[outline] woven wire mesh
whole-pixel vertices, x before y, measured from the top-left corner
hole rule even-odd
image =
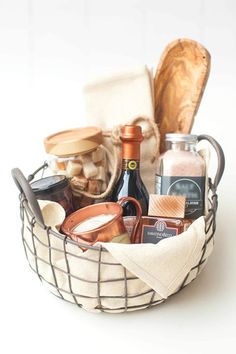
[[[135,282],[141,281],[132,274],[122,265],[116,262],[113,257],[108,257],[109,252],[100,245],[90,246],[74,241],[51,227],[45,227],[37,223],[25,197],[22,193],[20,196],[20,214],[22,222],[22,239],[26,256],[32,270],[36,273],[40,280],[48,286],[53,294],[62,299],[73,303],[80,307],[85,301],[89,304],[86,309],[96,310],[103,312],[124,312],[147,308],[158,304],[166,300],[145,284],[135,292]],[[208,214],[205,218],[206,222],[205,227],[206,238],[200,259],[192,268],[186,276],[176,293],[182,289],[197,276],[205,264],[209,254],[209,248],[213,246],[216,226],[215,220],[217,207],[217,193],[209,178],[209,188],[208,192],[209,204]],[[122,292],[113,290],[111,294],[104,292],[104,285],[110,284],[110,288],[114,288],[118,282]],[[92,278],[87,278],[80,274],[80,268],[87,269],[91,268]],[[80,293],[75,290],[74,284],[82,284],[83,292]],[[77,269],[72,269],[70,265],[75,263],[79,265]],[[104,269],[109,276],[104,279]],[[87,252],[82,252],[80,247],[86,248]],[[39,231],[42,233],[43,237],[39,237]],[[118,273],[120,276],[113,276]],[[89,257],[85,255],[89,253]]]

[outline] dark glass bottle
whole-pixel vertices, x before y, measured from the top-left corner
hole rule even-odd
[[[122,169],[121,174],[116,185],[115,186],[110,199],[112,201],[118,201],[120,198],[128,196],[134,197],[136,199],[140,202],[142,209],[143,215],[148,215],[148,202],[149,198],[147,190],[141,179],[139,167],[140,167],[140,145],[143,139],[141,127],[134,125],[126,125],[121,128],[122,152]],[[123,209],[124,209],[123,216],[131,216],[136,215],[136,213],[134,205],[128,202],[127,202]]]

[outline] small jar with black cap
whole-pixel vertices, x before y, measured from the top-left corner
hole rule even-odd
[[[54,175],[56,176],[51,176],[40,179],[33,182],[31,184],[32,189],[37,199],[44,200],[49,200],[57,202],[62,205],[65,210],[67,215],[71,214],[74,210],[73,203],[73,197],[72,192],[69,181],[65,176],[61,175]]]

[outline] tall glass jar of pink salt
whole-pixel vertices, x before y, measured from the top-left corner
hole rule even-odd
[[[195,219],[204,214],[205,179],[206,171],[205,161],[199,154],[197,151],[197,146],[198,140],[196,135],[184,134],[166,134],[165,141],[166,139],[166,150],[160,157],[157,164],[157,168],[155,180],[155,190],[156,194],[165,195],[182,195],[186,196],[186,204],[185,219]]]

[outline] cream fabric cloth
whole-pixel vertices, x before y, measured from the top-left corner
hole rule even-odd
[[[40,226],[36,223],[32,229],[31,223],[33,220],[28,213],[24,212],[24,220],[25,218],[23,234],[25,241],[25,247],[28,259],[30,264],[35,270],[38,268],[40,274],[44,277],[50,282],[53,278],[53,274],[51,268],[48,264],[49,264],[50,258],[54,264],[63,257],[63,242],[61,239],[48,234],[48,231]],[[66,215],[63,207],[59,204],[55,202],[43,200],[38,200],[39,204],[43,217],[44,221],[46,225],[50,226],[52,231],[57,232],[60,228],[60,226],[64,220]],[[53,250],[50,255],[49,246],[53,247],[58,250]],[[34,253],[36,253],[38,257],[37,263],[35,258]],[[36,235],[32,238],[32,232]]]
[[[87,84],[84,88],[85,111],[86,121],[88,125],[96,125],[103,129],[105,136],[108,131],[112,137],[104,137],[104,145],[110,155],[108,160],[113,162],[114,158],[113,143],[117,149],[117,141],[119,141],[120,130],[120,126],[126,124],[132,124],[139,117],[147,118],[147,121],[141,120],[136,123],[142,127],[142,130],[146,137],[141,145],[141,175],[145,185],[150,193],[154,193],[154,186],[155,162],[154,158],[157,158],[159,153],[159,136],[156,137],[151,130],[150,122],[154,122],[153,78],[152,71],[145,66],[142,66],[129,71],[125,71],[101,78],[100,80],[95,80]],[[114,166],[111,162],[109,166],[110,172],[112,173]]]
[[[112,74],[93,81],[87,84],[84,88],[85,107],[86,121],[88,125],[95,124],[106,130],[112,129],[115,125],[120,124],[124,125],[131,120],[137,117],[142,116],[154,119],[153,92],[153,80],[152,73],[146,66],[142,66],[135,69]]]
[[[64,236],[58,237],[50,234],[48,239],[48,232],[37,225],[32,229],[36,237],[32,239],[30,223],[30,219],[25,218],[24,238],[27,245],[26,250],[31,267],[39,273],[42,280],[52,293],[58,296],[62,295],[65,300],[81,304],[87,311],[100,312],[99,306],[102,305],[106,312],[123,312],[126,306],[132,307],[128,311],[136,310],[135,306],[143,307],[151,301],[161,302],[170,295],[178,290],[189,271],[191,271],[188,278],[187,283],[196,277],[197,269],[190,270],[197,265],[202,256],[202,248],[206,239],[204,218],[202,216],[192,224],[186,232],[175,237],[163,240],[156,245],[150,244],[127,245],[121,244],[103,243],[102,246],[106,248],[108,252],[92,250],[82,252],[78,245],[65,242]],[[63,221],[64,217],[64,212],[59,204],[52,202],[40,201],[40,205],[45,222],[50,224],[55,232]],[[207,246],[204,259],[210,255],[213,247],[213,240]],[[34,251],[39,258],[35,262]],[[127,277],[127,289],[123,278]],[[128,301],[124,300],[127,291]],[[100,256],[100,270],[98,261]],[[63,256],[65,250],[67,257]],[[50,259],[53,266],[50,265]]]
[[[158,293],[161,297],[166,298],[178,289],[179,286],[194,265],[198,262],[201,251],[205,241],[205,235],[204,230],[205,224],[204,219],[202,216],[192,224],[187,231],[183,233],[179,236],[167,238],[156,244],[136,244],[131,245],[119,244],[115,245],[111,243],[103,243],[103,245],[113,256],[119,262],[130,271],[142,280]]]

